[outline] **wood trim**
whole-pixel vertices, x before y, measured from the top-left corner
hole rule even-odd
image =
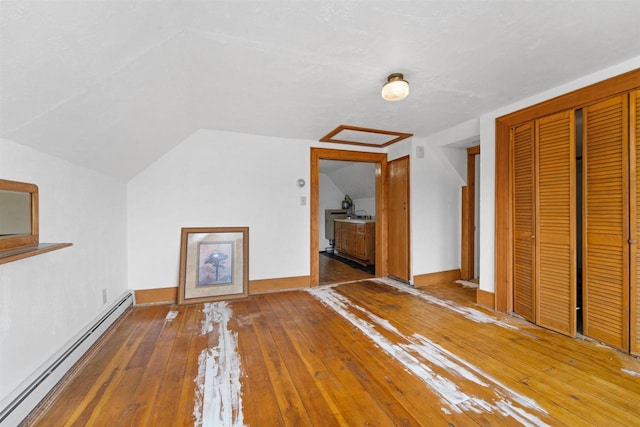
[[[511,213],[512,209],[511,190],[511,173],[512,167],[510,159],[509,129],[520,124],[564,110],[575,108],[579,108],[606,98],[635,89],[640,87],[640,69],[636,69],[615,77],[570,92],[501,117],[496,118],[495,167],[495,309],[502,312],[508,312],[512,310],[512,279],[513,249],[511,240],[512,228]]]
[[[249,280],[248,286],[250,295],[278,291],[308,288],[310,281],[310,276],[299,276],[295,277],[278,278],[257,280]],[[177,303],[178,287],[169,287],[167,288],[161,288],[137,290],[134,291],[136,305],[140,305],[164,303]]]
[[[0,264],[11,262],[57,250],[67,247],[72,246],[72,243],[40,243],[40,244],[24,246],[8,249],[0,250]]]
[[[385,147],[405,139],[413,136],[413,134],[384,130],[344,125],[340,125],[319,140],[321,142],[325,142],[346,144],[373,147]],[[395,136],[396,137],[382,144],[378,144],[367,142],[334,139],[334,137],[344,130],[348,130],[358,132]]]
[[[39,241],[39,198],[38,194],[39,190],[37,185],[29,183],[0,179],[0,190],[28,193],[31,195],[31,233],[22,235],[12,236],[7,236],[0,238],[0,250],[16,248],[20,247],[38,245]],[[31,255],[38,255],[36,253]]]
[[[494,306],[496,310],[503,312],[509,312],[513,310],[513,244],[512,235],[513,225],[512,214],[513,210],[512,197],[513,185],[512,168],[512,148],[510,144],[510,132],[509,127],[496,122],[496,139],[501,141],[500,149],[496,144],[495,177],[495,234],[494,287],[495,299]]]
[[[167,288],[160,288],[139,290],[135,290],[134,293],[136,305],[141,305],[163,303],[177,303],[178,287],[169,287]]]
[[[472,267],[473,261],[470,262],[471,255],[469,250],[471,230],[469,226],[469,190],[468,186],[463,186],[461,189],[461,212],[462,216],[461,233],[461,277],[467,280],[472,279],[473,265]]]
[[[318,257],[319,249],[319,164],[320,160],[339,160],[375,163],[376,211],[375,215],[376,221],[376,256],[376,277],[384,277],[388,274],[387,255],[387,154],[366,152],[326,149],[312,147],[310,154],[310,217],[310,265],[311,269],[310,286],[319,286],[319,261]]]
[[[438,272],[419,275],[414,276],[414,286],[418,287],[450,282],[453,282],[457,280],[461,279],[461,274],[460,269],[455,269],[451,270]]]
[[[270,279],[254,280],[249,280],[249,294],[251,295],[263,293],[280,291],[309,288],[310,286],[310,276],[299,276],[295,277],[291,277]]]
[[[475,203],[476,185],[475,181],[476,167],[476,156],[480,154],[480,145],[467,148],[467,184],[462,191],[462,214],[461,273],[463,279],[469,280],[474,278],[475,266]]]
[[[638,246],[637,240],[640,233],[640,225],[638,207],[639,190],[638,169],[640,168],[638,156],[638,147],[640,140],[640,90],[636,91],[632,91],[629,96],[629,145],[630,166],[629,175],[630,179],[629,183],[630,187],[630,228],[629,232],[630,238],[629,242],[630,276],[630,302],[629,306],[630,332],[630,352],[635,355],[640,355],[640,289],[638,283],[640,279],[639,271]]]
[[[495,294],[481,289],[477,289],[477,304],[494,309],[495,307]]]

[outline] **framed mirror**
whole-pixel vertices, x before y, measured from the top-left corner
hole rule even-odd
[[[39,241],[38,218],[38,187],[34,184],[6,180],[0,179],[0,250],[10,249],[24,246],[37,245]]]

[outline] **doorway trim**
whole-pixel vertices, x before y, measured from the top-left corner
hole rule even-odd
[[[375,231],[376,235],[375,252],[375,277],[384,277],[388,274],[387,257],[387,176],[387,154],[367,152],[317,148],[312,147],[310,158],[310,262],[311,269],[310,280],[310,286],[314,287],[319,285],[319,191],[319,166],[320,160],[336,160],[375,163],[375,211]]]
[[[461,246],[462,250],[461,257],[461,279],[468,280],[474,279],[475,265],[475,203],[476,185],[475,181],[476,167],[476,156],[480,154],[480,145],[467,147],[467,185],[462,188],[462,239]]]

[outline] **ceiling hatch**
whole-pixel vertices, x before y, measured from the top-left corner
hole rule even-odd
[[[344,125],[340,125],[332,131],[320,139],[320,142],[327,142],[366,146],[377,147],[384,147],[413,136],[413,134],[392,131],[367,128]]]

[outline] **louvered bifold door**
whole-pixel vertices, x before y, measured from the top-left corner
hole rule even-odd
[[[631,160],[631,178],[632,187],[631,196],[632,200],[631,207],[631,240],[630,249],[631,269],[630,273],[631,321],[630,325],[631,329],[631,346],[630,351],[635,354],[640,354],[640,251],[638,247],[640,240],[640,90],[631,93],[630,104],[630,122]]]
[[[583,210],[584,243],[583,272],[584,334],[625,351],[629,350],[629,164],[628,118],[628,97],[626,94],[583,108],[583,163],[584,167],[583,182],[584,189]]]
[[[534,153],[534,131],[533,124],[529,123],[511,130],[511,142],[513,149],[514,193],[513,197],[514,203],[513,216],[514,232],[514,265],[513,308],[514,312],[522,316],[531,322],[535,322],[534,277]]]
[[[536,265],[535,289],[536,293],[536,324],[574,337],[576,333],[576,247],[575,168],[575,113],[571,110],[536,120],[535,135],[537,175],[536,196],[536,224],[535,231],[536,251],[535,255]]]

